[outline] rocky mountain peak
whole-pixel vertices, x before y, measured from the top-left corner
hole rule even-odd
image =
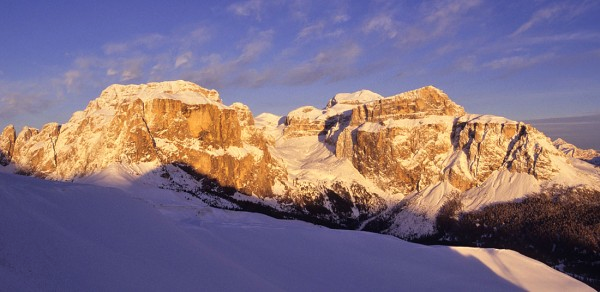
[[[451,116],[458,117],[466,114],[463,108],[455,103],[442,91],[432,86],[428,86],[418,89],[402,93],[386,98],[376,100],[353,109],[351,120],[351,125],[359,125],[368,122],[373,122],[380,123],[389,119],[416,119],[423,118],[427,116]]]
[[[600,155],[599,151],[591,149],[581,149],[574,145],[560,138],[553,141],[553,145],[559,150],[567,156],[587,161],[594,164],[599,165],[599,159]]]
[[[367,103],[384,98],[382,96],[369,90],[364,89],[353,93],[340,93],[335,95],[327,104],[327,108],[331,108],[338,104],[357,105]]]
[[[136,85],[135,84],[127,85],[114,84],[103,90],[98,100],[109,101],[130,101],[139,97],[143,101],[151,99],[176,99],[188,104],[222,103],[217,91],[212,89],[206,89],[194,83],[181,80],[175,81],[155,82]]]
[[[418,89],[398,94],[392,97],[390,97],[398,102],[404,102],[408,104],[408,110],[414,110],[416,113],[423,112],[430,114],[453,116],[460,116],[466,114],[463,107],[457,104],[450,99],[448,95],[441,90],[433,86],[429,85]]]

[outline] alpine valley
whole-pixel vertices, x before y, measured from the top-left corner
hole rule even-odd
[[[331,98],[323,109],[308,106],[299,108],[282,117],[266,113],[254,117],[247,106],[240,103],[224,106],[217,91],[206,89],[188,81],[171,81],[138,85],[110,85],[82,111],[74,113],[66,124],[50,123],[39,129],[25,127],[17,133],[12,125],[5,127],[0,137],[0,172],[12,172],[52,180],[107,186],[132,191],[132,186],[178,192],[214,208],[262,213],[276,218],[297,219],[333,228],[374,231],[408,240],[437,243],[460,242],[458,235],[441,229],[445,219],[460,220],[463,215],[484,212],[489,207],[525,202],[536,194],[553,197],[549,190],[589,194],[599,201],[600,177],[599,166],[599,152],[583,151],[561,140],[554,143],[547,136],[530,125],[496,116],[468,113],[439,89],[429,86],[387,97],[367,90],[338,94]],[[597,268],[599,272],[599,216],[587,228],[597,235],[597,251]],[[561,270],[569,263],[550,260],[547,264]],[[476,239],[473,246],[511,248],[505,245],[489,246]],[[442,214],[451,204],[456,204],[451,213]]]

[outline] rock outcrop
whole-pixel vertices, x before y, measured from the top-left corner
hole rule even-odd
[[[16,138],[15,130],[13,125],[7,125],[4,129],[0,135],[0,166],[4,166],[8,165],[11,161],[14,150],[14,146]]]

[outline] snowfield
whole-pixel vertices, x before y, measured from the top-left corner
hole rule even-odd
[[[122,184],[121,189],[74,183],[54,182],[0,172],[0,290],[7,291],[407,291],[411,290],[480,291],[591,291],[589,287],[536,261],[509,250],[425,246],[406,242],[390,236],[356,231],[334,230],[298,221],[278,220],[259,214],[221,210],[206,206],[201,201],[184,194],[135,183]]]

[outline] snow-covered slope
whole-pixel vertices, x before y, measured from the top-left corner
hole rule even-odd
[[[402,291],[410,290],[501,291],[590,291],[589,287],[538,262],[511,251],[505,250],[423,246],[406,242],[390,236],[356,231],[333,230],[298,221],[283,221],[257,214],[214,209],[182,193],[150,187],[137,177],[125,174],[116,169],[110,175],[87,178],[89,182],[106,183],[121,175],[120,189],[73,183],[45,181],[33,178],[0,173],[0,286],[7,291],[301,291]]]

